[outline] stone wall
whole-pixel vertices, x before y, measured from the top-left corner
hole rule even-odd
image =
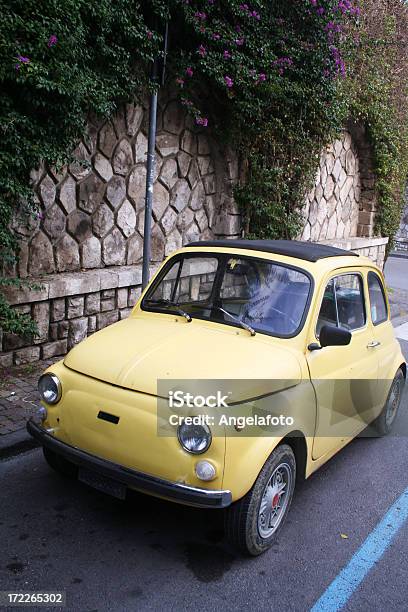
[[[43,167],[32,173],[33,188],[41,213],[37,219],[24,220],[17,215],[12,226],[22,239],[19,268],[8,271],[42,286],[38,291],[6,289],[6,297],[19,311],[31,314],[38,326],[40,334],[37,338],[23,338],[0,332],[0,365],[19,364],[63,354],[87,335],[127,315],[141,291],[141,274],[147,146],[148,110],[142,106],[129,104],[111,120],[101,123],[90,119],[86,135],[74,153],[77,161],[61,169]],[[169,254],[189,242],[201,239],[240,237],[241,220],[232,196],[239,172],[237,156],[210,138],[206,130],[198,128],[170,92],[163,92],[159,100],[153,211],[151,264],[153,270]]]
[[[131,310],[141,293],[141,267],[132,265],[119,267],[51,275],[44,277],[39,288],[35,290],[21,289],[8,289],[8,298],[19,312],[30,313],[38,325],[39,337],[21,337],[5,333],[2,338],[3,351],[0,355],[0,366],[18,365],[65,354],[71,348],[90,334],[127,316]]]
[[[331,244],[369,256],[381,267],[384,265],[385,249],[389,239],[375,237],[375,216],[377,209],[372,155],[365,129],[361,124],[350,122],[341,137],[326,147],[321,154],[313,188],[307,196],[303,211],[304,217],[304,224],[300,234],[300,239]]]
[[[358,155],[350,133],[346,130],[342,137],[331,144],[322,152],[314,186],[307,197],[304,211],[305,223],[301,235],[301,239],[315,241],[356,237],[358,233],[360,199],[361,187]]]
[[[0,332],[0,365],[20,364],[61,355],[88,335],[128,315],[141,292],[141,273],[146,167],[148,114],[146,108],[131,104],[122,109],[112,120],[101,123],[91,120],[86,135],[75,152],[76,162],[59,170],[43,167],[32,174],[33,188],[41,210],[39,218],[26,223],[16,215],[13,226],[22,239],[21,257],[17,269],[9,272],[36,282],[40,288],[33,290],[6,288],[6,298],[18,311],[30,314],[38,324],[39,336],[23,338]],[[233,199],[233,188],[239,178],[239,167],[236,155],[211,139],[206,131],[198,129],[169,92],[163,94],[159,102],[154,191],[151,268],[153,272],[166,256],[181,246],[194,240],[222,237],[236,238],[241,236],[241,219]],[[306,200],[301,239],[332,244],[367,255],[383,266],[387,238],[373,238],[376,203],[370,148],[363,128],[357,124],[350,124],[342,136],[322,152],[314,186]]]
[[[78,161],[60,170],[43,168],[32,174],[34,191],[39,202],[41,216],[28,225],[17,217],[13,227],[22,238],[21,256],[17,272],[20,277],[36,277],[57,272],[66,272],[139,263],[142,257],[146,169],[148,112],[141,106],[129,105],[112,120],[104,123],[90,122],[87,134],[74,153]],[[152,261],[162,261],[164,257],[184,244],[196,239],[239,235],[240,219],[232,198],[232,186],[238,175],[238,164],[231,152],[220,149],[203,130],[199,132],[181,105],[170,97],[162,97],[159,105],[152,234]]]
[[[384,266],[385,256],[387,246],[389,239],[388,237],[375,237],[371,238],[357,237],[352,237],[348,238],[338,238],[320,241],[321,243],[351,251],[359,254],[359,255],[368,257],[376,263],[381,269]]]

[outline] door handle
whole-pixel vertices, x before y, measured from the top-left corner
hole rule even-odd
[[[367,348],[373,348],[377,347],[381,345],[381,342],[376,340],[372,340],[374,341],[370,341],[367,345]]]

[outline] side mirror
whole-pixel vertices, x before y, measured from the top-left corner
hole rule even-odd
[[[351,333],[343,328],[340,328],[329,325],[326,325],[321,328],[320,332],[319,337],[320,344],[316,343],[313,343],[308,346],[308,350],[311,351],[320,350],[325,347],[330,346],[344,346],[350,344],[352,335]]]
[[[342,346],[349,345],[352,337],[351,332],[345,329],[340,327],[336,327],[329,325],[325,325],[321,328],[319,336],[320,346],[323,348],[329,346]]]

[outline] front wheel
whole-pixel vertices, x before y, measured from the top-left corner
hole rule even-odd
[[[296,476],[296,461],[292,449],[287,445],[281,445],[274,450],[263,467],[251,490],[241,499],[234,503],[226,510],[225,521],[225,530],[227,538],[233,545],[249,555],[256,556],[270,548],[283,525],[290,507],[294,491]]]

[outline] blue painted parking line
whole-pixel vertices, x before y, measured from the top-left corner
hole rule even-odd
[[[408,490],[407,488],[391,507],[351,559],[336,577],[312,608],[310,612],[334,612],[340,610],[347,602],[373,567],[386,551],[395,536],[408,518]]]

